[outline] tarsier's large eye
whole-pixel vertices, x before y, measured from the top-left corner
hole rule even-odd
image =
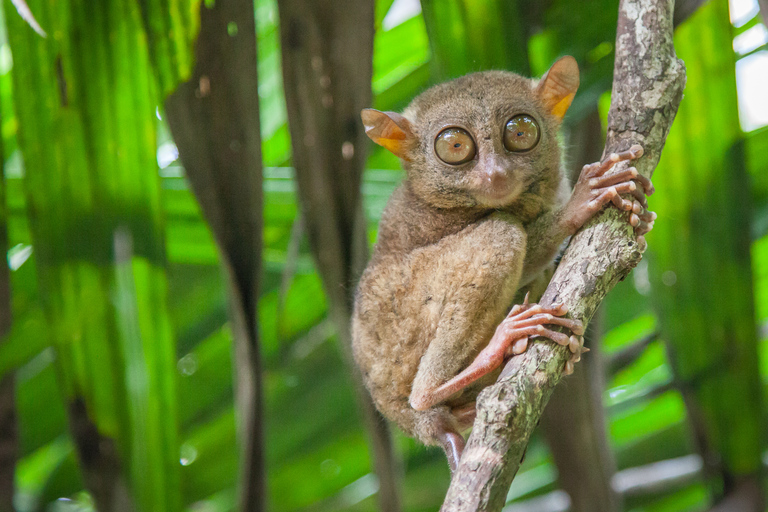
[[[538,125],[532,117],[526,114],[521,114],[512,118],[506,123],[504,135],[504,144],[507,150],[514,152],[521,152],[529,150],[536,146],[539,140],[540,134]]]
[[[474,158],[476,151],[475,143],[468,132],[460,128],[447,128],[438,135],[435,141],[435,151],[438,157],[446,163],[456,165],[464,163]]]

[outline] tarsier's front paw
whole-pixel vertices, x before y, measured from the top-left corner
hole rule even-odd
[[[609,155],[604,161],[585,166],[581,172],[572,196],[564,211],[564,221],[573,233],[607,204],[611,203],[621,210],[630,212],[629,223],[634,229],[640,245],[645,246],[643,235],[652,229],[656,214],[648,210],[647,197],[655,191],[650,179],[642,175],[633,167],[611,174],[606,174],[618,162],[639,158],[643,153],[643,147],[634,144],[629,150]],[[622,198],[621,194],[631,194],[631,199]]]

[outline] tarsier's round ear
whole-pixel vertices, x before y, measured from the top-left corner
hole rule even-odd
[[[362,120],[365,128],[366,134],[376,143],[387,149],[397,156],[406,160],[410,160],[408,154],[410,150],[416,142],[416,138],[411,129],[410,123],[406,118],[399,114],[394,112],[383,112],[373,109],[363,109],[361,113]]]
[[[563,118],[571,103],[579,86],[579,70],[576,60],[570,56],[564,56],[555,62],[552,66],[539,82],[536,88],[536,92],[553,115],[561,119]]]

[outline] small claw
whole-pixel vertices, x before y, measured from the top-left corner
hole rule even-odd
[[[587,347],[582,347],[581,352],[583,354],[584,354],[591,351],[591,349]]]
[[[564,375],[570,375],[574,372],[574,367],[573,363],[570,360],[565,363]]]
[[[530,291],[528,291],[525,296],[523,303],[523,305],[528,305],[529,303],[529,301]]]

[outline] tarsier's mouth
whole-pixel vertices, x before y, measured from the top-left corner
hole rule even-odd
[[[473,191],[473,196],[479,205],[494,208],[509,205],[517,199],[523,190],[522,183],[511,183],[507,186],[486,187],[482,187]]]

